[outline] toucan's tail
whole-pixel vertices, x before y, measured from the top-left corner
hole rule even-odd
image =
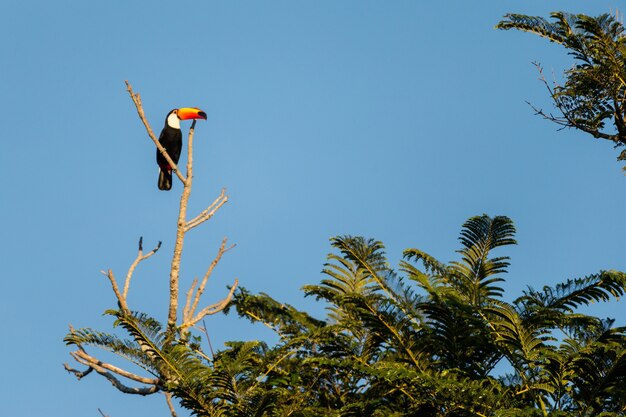
[[[158,181],[158,188],[161,190],[170,190],[172,185],[172,175],[170,170],[164,169],[161,168],[160,171]]]

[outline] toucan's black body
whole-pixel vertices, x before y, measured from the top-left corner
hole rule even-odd
[[[206,113],[197,107],[185,107],[171,110],[168,114],[165,121],[165,125],[159,137],[159,143],[163,146],[173,162],[177,165],[181,154],[182,146],[182,134],[179,121],[193,119],[195,124],[195,119],[207,119]],[[156,159],[160,170],[159,174],[158,187],[161,190],[170,190],[172,186],[172,167],[157,148]]]
[[[160,134],[159,141],[175,164],[178,164],[182,147],[182,133],[180,129],[169,126],[166,119],[165,126]],[[161,190],[170,190],[172,185],[172,168],[164,157],[157,148],[156,159],[160,169],[158,184],[158,188]]]

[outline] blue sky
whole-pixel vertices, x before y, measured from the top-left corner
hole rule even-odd
[[[502,252],[512,257],[506,287],[512,298],[528,285],[539,287],[607,269],[625,270],[626,181],[611,145],[574,131],[562,131],[533,115],[525,100],[551,108],[531,61],[541,61],[549,77],[571,64],[563,50],[527,33],[497,31],[492,28],[507,11],[544,16],[558,10],[598,15],[621,5],[614,1],[513,1],[455,2],[379,1],[135,2],[21,1],[3,5],[0,83],[4,186],[0,211],[4,238],[0,240],[3,277],[0,281],[0,313],[6,318],[0,351],[3,373],[0,383],[3,414],[10,416],[98,416],[97,407],[112,417],[168,414],[162,397],[141,398],[117,393],[102,377],[90,376],[79,383],[62,369],[70,351],[61,343],[69,325],[110,329],[110,320],[100,314],[116,302],[100,270],[109,268],[122,277],[135,256],[139,235],[148,248],[163,240],[162,251],[138,268],[129,297],[130,306],[163,319],[167,293],[167,271],[173,244],[180,183],[171,193],[158,192],[153,145],[146,136],[123,84],[127,79],[141,95],[148,118],[158,133],[170,108],[198,105],[210,116],[196,128],[194,192],[189,211],[198,213],[226,186],[231,200],[211,222],[192,232],[186,244],[182,269],[183,289],[207,267],[224,235],[237,245],[217,267],[204,302],[220,300],[235,276],[246,288],[321,314],[314,301],[302,298],[301,286],[318,281],[332,235],[361,235],[383,240],[394,263],[406,247],[417,247],[444,261],[454,260],[461,224],[473,214],[507,215],[516,222],[519,245]],[[230,316],[206,320],[215,347],[227,340],[270,337],[266,331]],[[623,320],[626,306],[615,303],[591,311]]]

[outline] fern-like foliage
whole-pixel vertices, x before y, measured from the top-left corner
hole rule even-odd
[[[445,264],[417,248],[407,249],[397,272],[389,265],[381,241],[343,235],[330,241],[335,252],[328,255],[321,284],[304,286],[305,294],[327,303],[327,316],[322,320],[264,294],[252,294],[241,286],[228,307],[241,317],[271,327],[278,333],[278,341],[272,345],[257,341],[229,342],[211,358],[201,351],[201,342],[185,333],[167,336],[159,322],[141,313],[111,310],[116,326],[127,334],[123,337],[86,328],[74,330],[64,338],[69,345],[101,347],[126,358],[156,377],[160,389],[168,392],[193,415],[216,417],[412,416],[438,417],[521,416],[620,416],[626,409],[626,327],[616,327],[614,321],[581,313],[580,307],[613,300],[626,292],[626,274],[615,271],[606,271],[535,290],[530,288],[512,302],[506,302],[501,284],[509,266],[509,257],[495,253],[515,243],[513,223],[507,217],[482,215],[470,218],[461,228],[459,259]],[[507,374],[494,376],[497,363],[505,364]]]
[[[344,256],[332,253],[328,255],[323,273],[329,277],[324,279],[317,285],[308,285],[302,288],[307,296],[315,296],[317,300],[322,299],[329,303],[329,317],[336,322],[348,321],[352,318],[349,311],[341,307],[345,296],[359,295],[368,296],[376,291],[375,279],[367,269],[362,267],[354,259],[360,259],[370,264],[372,268],[385,270],[384,248],[381,242],[357,237],[344,236],[331,239],[331,245],[339,250]],[[354,331],[358,331],[355,327]]]
[[[626,90],[626,39],[624,26],[615,16],[608,14],[593,17],[582,14],[572,14],[561,12],[551,13],[552,22],[540,17],[517,14],[507,14],[502,21],[497,24],[496,28],[507,30],[514,29],[530,32],[564,46],[575,60],[573,67],[565,71],[565,83],[552,88],[545,83],[556,107],[563,116],[557,117],[538,111],[543,117],[565,127],[572,127],[591,134],[595,137],[611,140],[618,145],[626,145],[626,102],[623,97]],[[625,150],[618,159],[626,158]],[[611,122],[613,128],[607,128],[607,122]]]
[[[491,218],[485,215],[470,218],[463,226],[460,239],[464,247],[459,251],[463,261],[451,263],[451,284],[455,286],[459,294],[468,299],[471,304],[478,307],[489,303],[490,299],[501,297],[503,289],[495,284],[505,280],[494,275],[506,273],[506,269],[509,265],[508,257],[490,257],[491,251],[498,247],[516,244],[514,239],[515,229],[511,219],[504,216],[498,216]]]
[[[531,288],[523,292],[523,295],[515,300],[514,304],[523,311],[524,320],[547,328],[559,328],[567,333],[575,333],[580,337],[602,324],[601,320],[594,317],[576,313],[577,308],[593,303],[606,302],[623,295],[626,290],[626,274],[616,271],[603,271],[583,278],[570,279],[553,287],[545,286],[540,292]]]

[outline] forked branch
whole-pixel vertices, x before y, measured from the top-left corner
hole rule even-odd
[[[127,302],[127,298],[130,282],[135,269],[139,263],[155,254],[159,249],[161,245],[160,240],[154,249],[145,255],[143,255],[142,237],[139,238],[139,248],[137,257],[131,265],[126,276],[123,292],[120,291],[117,281],[111,269],[100,272],[109,279],[113,291],[118,301],[119,306],[125,313],[129,313],[129,308]]]
[[[185,227],[185,232],[186,232],[210,219],[228,200],[228,196],[224,193],[227,191],[223,188],[220,194],[213,202],[210,206],[193,219],[188,221]]]
[[[124,393],[142,395],[148,395],[158,392],[160,388],[158,379],[144,378],[109,364],[104,363],[88,355],[81,347],[80,350],[69,353],[76,361],[88,367],[85,371],[80,371],[70,367],[68,364],[64,364],[65,369],[80,379],[95,370],[99,374],[105,377],[115,388]],[[143,387],[131,387],[121,382],[114,374],[122,376],[138,382],[142,382],[151,385]]]
[[[103,362],[92,356],[86,353],[85,349],[79,348],[79,350],[69,353],[73,358],[79,362],[91,367],[100,367],[121,376],[134,381],[146,384],[155,385],[159,385],[159,380],[155,378],[148,378],[137,375],[113,365]]]
[[[227,296],[222,300],[214,304],[208,306],[201,310],[198,314],[184,322],[181,326],[182,329],[187,328],[193,326],[201,320],[208,315],[212,315],[224,310],[231,300],[236,289],[238,285],[238,281],[236,278]]]
[[[232,245],[226,248],[227,238],[224,238],[216,256],[208,268],[199,286],[195,292],[194,291],[197,284],[197,279],[194,279],[192,286],[188,293],[185,307],[183,311],[183,323],[188,322],[195,313],[196,310],[209,278],[211,276],[214,269],[225,253],[236,246]],[[193,303],[191,302],[193,298]]]
[[[122,296],[126,301],[128,292],[131,279],[135,269],[140,262],[152,256],[158,251],[161,246],[162,242],[160,240],[156,247],[145,255],[143,255],[142,237],[140,237],[138,247],[138,254],[136,258],[129,268],[126,278],[123,292]]]

